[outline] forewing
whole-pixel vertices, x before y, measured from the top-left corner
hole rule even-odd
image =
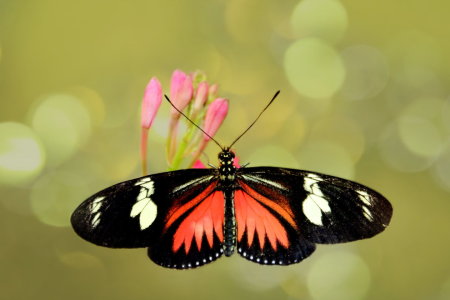
[[[313,172],[292,169],[268,167],[259,167],[257,168],[245,168],[240,170],[240,177],[244,179],[248,186],[262,194],[262,196],[282,199],[287,202],[286,206],[290,208],[295,217],[295,222],[298,227],[298,233],[312,243],[336,243],[347,242],[371,237],[383,231],[389,223],[392,215],[392,206],[381,194],[361,184],[340,178]]]
[[[77,234],[86,240],[98,245],[115,248],[149,247],[149,257],[162,266],[180,268],[195,265],[198,260],[202,262],[205,256],[210,262],[219,256],[222,242],[215,229],[222,231],[223,221],[223,211],[221,218],[216,211],[212,212],[212,208],[223,207],[223,197],[220,198],[221,192],[215,191],[217,182],[211,169],[190,169],[151,175],[119,183],[103,190],[92,196],[82,203],[74,212],[71,219],[72,225]],[[195,227],[194,235],[187,229]],[[204,222],[196,226],[193,222]]]

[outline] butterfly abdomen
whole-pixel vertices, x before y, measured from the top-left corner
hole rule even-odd
[[[236,243],[236,221],[235,217],[234,198],[234,193],[232,189],[226,189],[222,192],[224,193],[225,205],[224,231],[224,252],[225,256],[231,256],[234,252],[235,247]]]

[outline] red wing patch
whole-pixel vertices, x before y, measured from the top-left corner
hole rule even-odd
[[[293,218],[293,214],[290,208],[280,204],[285,202],[277,199],[268,199],[257,192],[244,183],[240,181],[240,184],[243,189],[235,192],[235,204],[237,227],[238,234],[237,237],[239,242],[247,231],[247,236],[248,246],[250,247],[254,241],[255,231],[257,236],[261,250],[264,248],[266,236],[272,248],[276,251],[278,243],[287,249],[290,244],[287,232],[283,225],[271,210],[273,210],[295,229],[298,228]],[[270,211],[267,207],[271,209]]]
[[[188,215],[184,219],[176,229],[173,240],[172,250],[175,254],[183,244],[186,255],[190,250],[194,238],[199,252],[201,250],[203,237],[204,235],[211,249],[213,246],[214,232],[219,240],[223,243],[224,205],[224,200],[223,193],[219,191],[213,191],[216,185],[212,184],[201,193],[194,198],[183,205],[173,209],[165,224],[165,229],[169,228],[174,222],[184,214],[189,211]]]

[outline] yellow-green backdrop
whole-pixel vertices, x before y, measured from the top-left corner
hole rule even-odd
[[[135,1],[2,0],[0,6],[0,291],[2,299],[344,299],[450,299],[450,193],[449,11],[448,1],[285,0]],[[188,72],[203,70],[211,82],[219,83],[219,95],[230,99],[230,114],[216,137],[225,145],[242,132],[277,89],[282,91],[278,100],[250,132],[234,147],[242,162],[315,170],[359,181],[381,191],[394,205],[394,214],[390,227],[382,234],[371,239],[343,245],[319,246],[315,254],[300,264],[284,267],[266,267],[251,263],[235,255],[195,270],[181,271],[163,269],[147,259],[145,250],[111,250],[86,243],[73,233],[68,219],[76,205],[93,193],[116,182],[139,176],[139,109],[145,85],[152,76],[160,78],[165,92],[169,91],[170,74],[177,68]],[[168,105],[164,102],[150,134],[149,159],[151,173],[165,171],[164,144],[168,119]],[[212,163],[219,149],[211,144],[207,151]]]

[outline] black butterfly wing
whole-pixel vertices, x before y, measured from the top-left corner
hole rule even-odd
[[[177,268],[186,268],[199,266],[216,259],[222,254],[223,234],[223,210],[224,202],[222,193],[216,190],[218,180],[211,169],[190,169],[151,175],[119,183],[103,190],[92,196],[82,203],[74,212],[71,218],[72,225],[76,233],[84,239],[98,245],[115,248],[125,248],[148,247],[149,257],[158,264],[168,267]]]
[[[268,167],[258,167],[254,168],[241,168],[238,172],[238,184],[242,192],[237,192],[236,203],[236,215],[238,231],[238,249],[245,258],[255,261],[255,256],[260,258],[258,262],[274,264],[287,264],[297,262],[306,257],[314,251],[314,243],[341,243],[371,237],[383,231],[388,224],[392,215],[392,206],[383,196],[373,190],[355,182],[336,177],[313,172],[291,169]],[[249,205],[242,205],[242,201],[237,198],[246,198],[262,207],[258,215],[253,207],[253,219],[259,220],[259,228],[246,216],[240,216],[249,212]],[[254,239],[255,235],[262,236],[258,239]],[[271,223],[264,220],[271,219]]]

